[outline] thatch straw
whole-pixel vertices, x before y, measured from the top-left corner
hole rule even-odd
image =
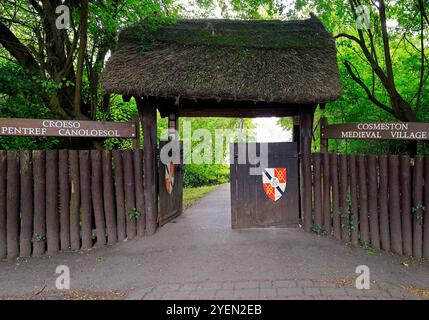
[[[128,95],[166,97],[179,97],[197,99],[239,100],[290,103],[323,103],[337,99],[341,93],[336,55],[335,41],[318,19],[313,18],[308,20],[283,22],[279,21],[190,20],[183,20],[174,25],[167,26],[149,34],[138,27],[127,29],[121,33],[117,49],[107,64],[102,79],[103,86],[107,92]]]

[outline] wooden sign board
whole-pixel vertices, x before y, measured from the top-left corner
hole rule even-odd
[[[429,140],[429,123],[416,123],[410,122],[406,123],[402,122],[379,122],[375,123],[354,123],[346,124],[324,125],[321,126],[321,139],[368,139],[401,140]]]
[[[26,119],[0,118],[0,136],[33,136],[66,137],[72,137],[103,138],[136,138],[136,126],[134,123],[116,122],[83,121],[65,120]]]

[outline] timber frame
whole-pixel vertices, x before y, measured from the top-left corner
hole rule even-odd
[[[174,119],[174,126],[177,130],[179,117],[234,117],[243,118],[266,117],[294,117],[293,140],[299,142],[300,184],[300,218],[305,230],[310,232],[311,226],[311,187],[312,183],[311,170],[311,147],[313,131],[313,117],[318,104],[287,104],[275,103],[236,101],[194,100],[151,97],[134,97],[138,107],[144,138],[144,148],[143,152],[145,177],[144,178],[146,213],[146,222],[147,234],[151,235],[156,231],[158,212],[158,194],[156,189],[157,181],[157,143],[156,138],[157,127],[156,114],[157,110],[163,118]]]
[[[158,226],[157,167],[156,115],[159,110],[161,117],[169,119],[169,136],[173,139],[173,128],[178,129],[178,118],[183,117],[223,117],[244,118],[267,117],[293,117],[293,141],[298,143],[300,163],[301,211],[302,224],[307,232],[311,230],[311,191],[312,187],[311,164],[311,145],[313,130],[313,121],[315,109],[339,98],[342,92],[336,52],[335,39],[318,18],[313,15],[305,20],[280,21],[213,19],[179,20],[154,30],[138,24],[125,29],[120,33],[117,47],[104,68],[102,82],[105,93],[121,94],[126,102],[135,97],[144,136],[144,174],[147,233],[152,234]]]

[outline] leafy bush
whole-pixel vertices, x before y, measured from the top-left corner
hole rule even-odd
[[[188,164],[184,166],[184,187],[197,187],[207,185],[213,185],[225,183],[229,182],[229,167],[226,165],[212,164],[214,165],[202,165]]]

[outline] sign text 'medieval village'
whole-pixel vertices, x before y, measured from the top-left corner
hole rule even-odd
[[[397,122],[389,123],[355,123],[351,124],[329,125],[325,127],[322,127],[322,138],[329,139],[374,139],[397,140],[429,140],[429,123],[409,123]]]

